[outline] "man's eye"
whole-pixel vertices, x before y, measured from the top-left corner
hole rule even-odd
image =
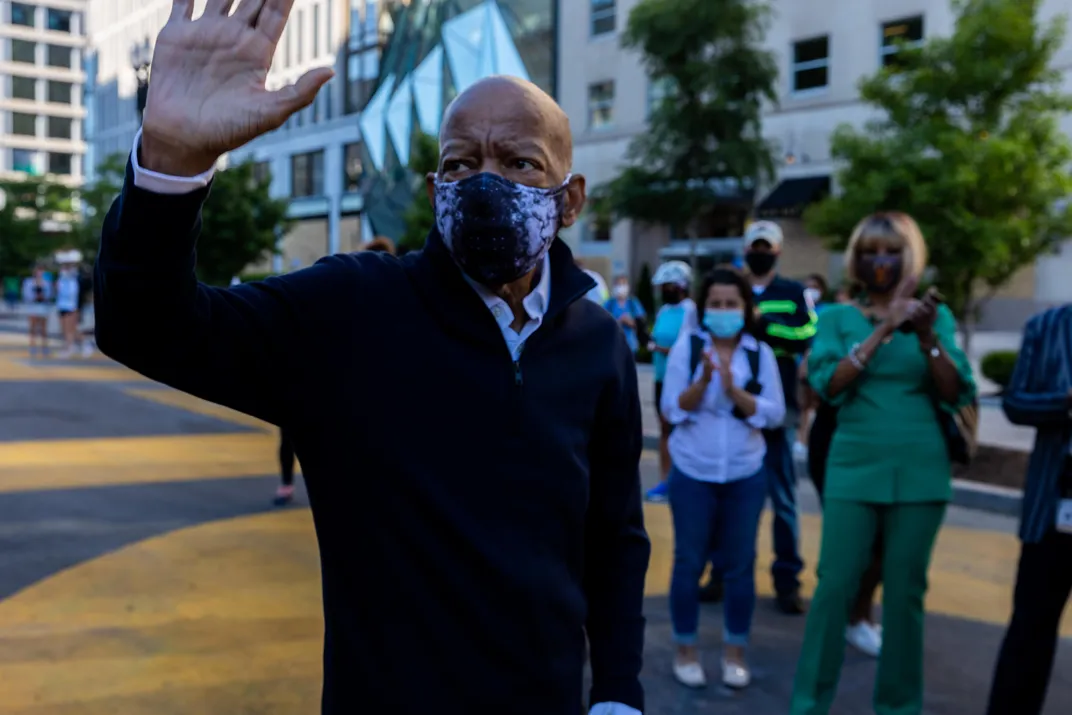
[[[535,163],[531,161],[524,159],[516,159],[514,163],[515,168],[519,170],[526,170],[535,169],[536,167]]]
[[[465,166],[464,162],[460,160],[446,160],[443,164],[443,171],[449,173],[464,170]]]

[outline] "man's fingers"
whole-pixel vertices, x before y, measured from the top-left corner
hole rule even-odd
[[[280,124],[295,112],[311,104],[320,88],[334,76],[334,71],[329,67],[321,67],[309,71],[299,78],[296,83],[273,93],[272,100],[275,105],[271,113]]]
[[[168,21],[173,21],[177,22],[182,21],[188,21],[192,19],[193,7],[193,0],[173,0],[171,13]]]
[[[265,0],[258,16],[256,26],[274,45],[278,43],[293,6],[295,0]]]
[[[206,0],[205,11],[204,9],[203,16],[219,15],[228,15],[233,4],[234,0]]]
[[[240,0],[240,3],[234,13],[234,17],[250,27],[256,27],[259,17],[264,5],[264,0]]]

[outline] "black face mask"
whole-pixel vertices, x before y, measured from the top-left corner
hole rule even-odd
[[[900,283],[903,272],[903,261],[901,255],[862,255],[857,257],[855,266],[858,279],[864,284],[869,291],[880,293],[887,293]]]
[[[770,273],[776,262],[777,256],[772,253],[754,251],[746,253],[744,259],[751,273],[756,276],[764,276]]]
[[[675,305],[681,302],[682,298],[680,290],[674,287],[663,287],[661,292],[662,302],[665,304]]]

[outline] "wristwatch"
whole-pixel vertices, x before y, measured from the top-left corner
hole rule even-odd
[[[927,351],[927,355],[931,358],[939,358],[941,355],[941,351],[939,345],[935,344]]]

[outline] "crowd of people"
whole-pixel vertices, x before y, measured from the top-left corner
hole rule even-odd
[[[57,356],[60,360],[77,356],[88,357],[94,353],[90,330],[82,327],[83,314],[92,297],[91,274],[83,270],[83,257],[79,251],[62,251],[56,254],[52,263],[59,270],[55,278],[45,263],[34,265],[31,275],[22,280],[21,294],[10,296],[7,301],[9,308],[26,316],[31,359],[46,358],[52,356],[48,322],[55,316],[61,336],[63,346]]]
[[[757,528],[767,498],[774,514],[772,581],[780,610],[807,617],[789,713],[819,715],[830,712],[847,642],[879,657],[874,703],[878,715],[920,715],[923,707],[923,615],[929,561],[951,492],[951,465],[971,455],[975,383],[941,295],[918,287],[928,260],[917,223],[900,212],[869,215],[855,229],[844,258],[851,283],[836,304],[824,305],[821,277],[804,285],[778,275],[783,233],[773,222],[748,227],[742,269],[722,266],[702,278],[680,263],[661,267],[654,278],[664,300],[652,325],[622,277],[608,289],[579,267],[557,233],[577,222],[586,201],[586,179],[573,172],[569,120],[549,95],[523,79],[493,76],[468,86],[446,107],[439,134],[440,161],[425,186],[437,220],[424,249],[399,258],[381,250],[329,257],[308,269],[224,289],[198,284],[194,270],[201,211],[219,156],[281,125],[331,78],[331,69],[316,68],[282,91],[268,92],[263,83],[293,0],[208,0],[196,21],[191,0],[177,0],[154,53],[153,79],[122,195],[105,222],[97,265],[97,332],[102,350],[148,377],[282,427],[285,480],[295,453],[301,460],[320,549],[325,629],[322,712],[469,713],[640,715],[644,710],[644,587],[651,547],[645,531],[639,467],[643,444],[635,353],[647,341],[655,354],[664,482],[646,496],[668,502],[676,535],[670,595],[674,678],[691,688],[708,682],[698,650],[699,604],[707,591],[724,600],[720,681],[735,689],[750,685]],[[1072,495],[1068,477],[1072,364],[1072,319],[1050,313],[1031,322],[1006,404],[1011,420],[1039,426],[1040,440],[1028,479],[1016,610],[997,666],[989,715],[1039,715],[1061,614],[1072,580]],[[818,587],[809,606],[803,600],[793,451],[807,450],[824,508]],[[883,583],[882,627],[871,614],[877,583]],[[582,690],[586,661],[592,676],[586,705]],[[355,518],[354,503],[374,503]],[[381,575],[373,589],[361,575]]]

